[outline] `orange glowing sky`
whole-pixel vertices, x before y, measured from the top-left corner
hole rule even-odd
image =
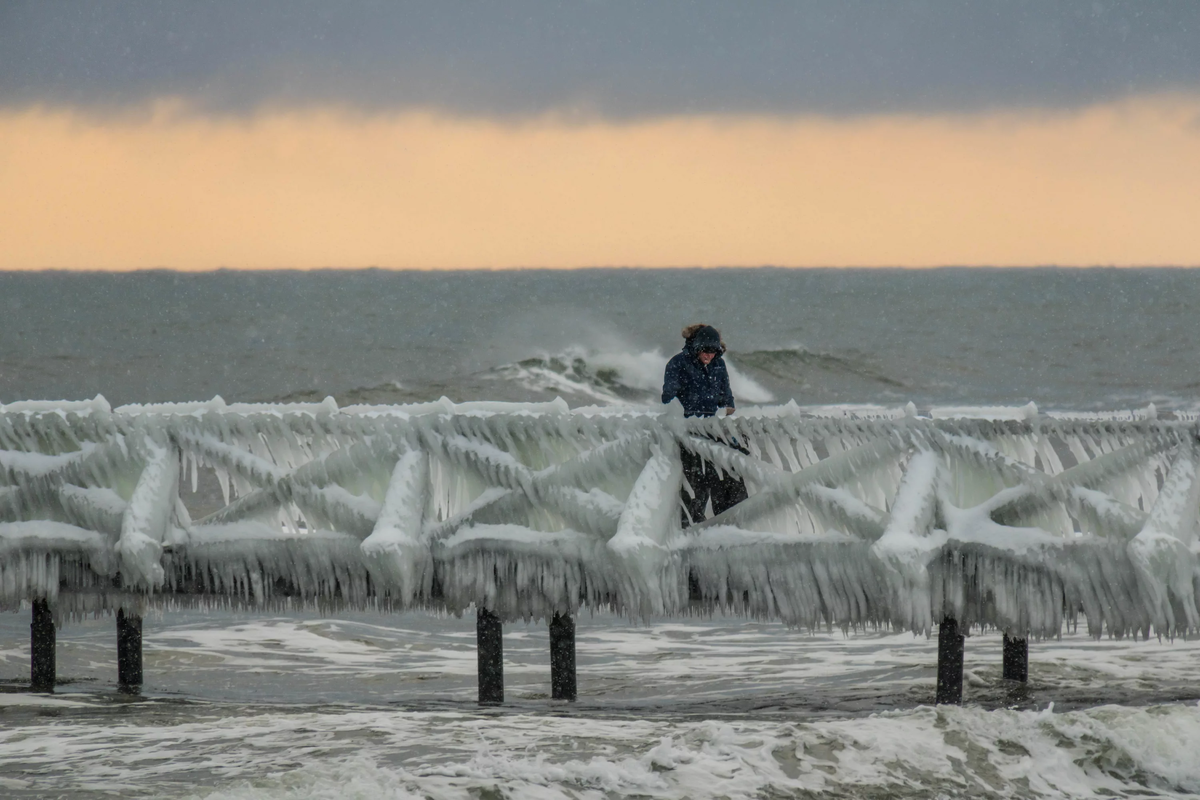
[[[189,113],[181,103],[159,101],[145,112],[101,115],[44,106],[0,112],[0,269],[78,268],[121,270],[164,266],[177,269],[321,267],[461,268],[628,266],[1200,265],[1200,95],[1156,94],[1059,112],[1023,111],[857,116],[670,116],[629,121],[565,121],[552,115],[516,121],[416,112],[370,114],[323,107],[218,116]]]
[[[677,0],[624,4],[520,0],[474,5],[397,0],[208,2],[130,0],[117,4],[0,3],[0,269],[441,268],[684,266],[1200,265],[1200,48],[1200,4],[1189,0],[1064,0],[728,3],[723,0]]]

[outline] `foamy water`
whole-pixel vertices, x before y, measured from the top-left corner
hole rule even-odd
[[[1063,713],[925,707],[856,719],[797,722],[579,719],[518,714],[490,718],[451,712],[277,712],[231,717],[209,709],[190,722],[92,725],[63,723],[6,740],[7,761],[57,776],[52,780],[0,778],[13,795],[57,791],[212,798],[452,798],[485,797],[558,798],[651,797],[674,798],[805,796],[864,797],[986,796],[995,797],[1191,796],[1200,789],[1194,746],[1200,727],[1200,708],[1155,706],[1139,710],[1108,706],[1086,711]]]
[[[507,625],[505,633],[506,706],[482,709],[475,704],[474,620],[414,614],[323,618],[309,613],[267,617],[190,611],[165,613],[145,620],[146,689],[140,699],[115,692],[115,636],[111,619],[90,620],[59,631],[59,691],[54,697],[0,692],[0,785],[10,797],[115,796],[271,798],[378,797],[777,797],[829,792],[834,796],[1142,796],[1199,794],[1200,688],[1194,677],[1200,642],[1096,641],[1068,630],[1061,640],[1031,644],[1029,687],[1017,687],[1000,680],[1000,636],[980,633],[967,639],[965,708],[932,707],[937,641],[886,632],[800,634],[777,625],[730,619],[660,621],[643,627],[604,614],[578,620],[579,703],[548,700],[548,636],[544,625]],[[0,619],[0,676],[12,691],[28,678],[28,616],[8,613]]]

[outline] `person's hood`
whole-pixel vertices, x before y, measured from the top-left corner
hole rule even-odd
[[[726,350],[718,330],[709,325],[701,324],[686,327],[683,332],[686,340],[685,349],[693,357],[697,356],[702,350],[709,349],[717,350],[719,358]]]

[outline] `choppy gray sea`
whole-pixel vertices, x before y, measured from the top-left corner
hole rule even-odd
[[[741,402],[856,403],[1036,403],[1047,408],[1098,409],[1136,405],[1193,406],[1200,395],[1195,353],[1200,326],[1200,272],[1192,270],[1024,270],[609,270],[494,272],[133,273],[0,273],[0,402],[31,398],[80,399],[102,394],[112,403],[207,399],[218,394],[228,400],[335,399],[344,402],[400,402],[429,399],[546,399],[560,394],[571,404],[654,401],[663,362],[681,347],[680,328],[702,320],[722,329],[734,368],[744,376]]]
[[[936,641],[888,631],[801,633],[777,625],[731,618],[658,620],[644,626],[602,614],[579,618],[580,701],[573,706],[548,699],[548,637],[543,623],[505,627],[507,706],[488,710],[475,705],[474,621],[421,614],[250,614],[172,610],[146,619],[146,685],[140,699],[117,694],[114,622],[108,617],[70,624],[59,631],[59,689],[53,697],[21,692],[28,679],[28,612],[0,615],[0,797],[471,798],[1093,797],[1200,796],[1200,641],[1093,641],[1080,631],[1031,645],[1029,687],[1003,686],[998,635],[980,632],[966,640],[966,706],[932,708]],[[681,326],[699,320],[719,326],[729,347],[739,404],[1021,404],[1034,400],[1042,409],[1200,408],[1195,359],[1200,272],[1184,270],[724,270],[437,273],[381,272],[139,274],[0,273],[0,401],[106,396],[112,404],[211,398],[254,401],[336,398],[339,403],[564,397],[571,405],[654,403],[665,360],[679,348]]]

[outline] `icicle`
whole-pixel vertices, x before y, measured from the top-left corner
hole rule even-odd
[[[1161,634],[1173,635],[1177,632],[1196,631],[1200,626],[1200,614],[1197,610],[1192,577],[1196,569],[1196,557],[1191,547],[1196,537],[1197,507],[1200,502],[1200,476],[1197,472],[1195,446],[1190,441],[1180,448],[1154,507],[1143,529],[1128,545],[1130,556],[1137,569],[1137,576],[1143,602],[1156,630]],[[1175,615],[1177,608],[1183,612],[1182,620]]]

